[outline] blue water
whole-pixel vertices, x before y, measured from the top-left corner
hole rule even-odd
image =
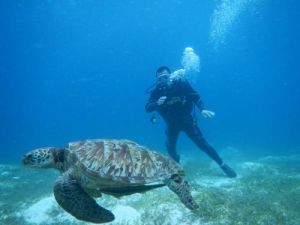
[[[164,153],[164,124],[161,118],[155,126],[149,122],[150,115],[146,114],[144,107],[148,97],[144,92],[154,81],[154,74],[157,67],[167,65],[173,70],[180,68],[180,58],[185,47],[192,46],[201,58],[201,72],[194,87],[200,94],[207,108],[216,112],[215,118],[211,120],[202,119],[198,113],[199,125],[208,141],[219,150],[230,146],[246,154],[292,154],[300,150],[300,71],[299,67],[300,49],[300,2],[293,0],[282,1],[278,0],[240,0],[230,1],[193,0],[185,1],[173,0],[147,1],[127,0],[111,1],[81,0],[51,1],[28,1],[15,0],[0,2],[0,141],[0,162],[11,162],[18,161],[22,154],[33,148],[44,146],[63,146],[70,141],[89,138],[125,138],[134,140]],[[181,136],[179,146],[182,154],[195,146],[185,136]]]

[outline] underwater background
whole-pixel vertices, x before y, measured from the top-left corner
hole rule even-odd
[[[96,138],[130,139],[165,154],[164,122],[160,117],[155,125],[150,123],[151,114],[147,114],[144,107],[149,96],[145,92],[155,81],[155,70],[163,64],[174,70],[180,69],[183,52],[186,47],[192,47],[200,58],[201,71],[191,85],[199,92],[206,107],[216,112],[214,119],[205,119],[197,112],[199,126],[207,140],[238,173],[238,179],[228,179],[222,174],[217,166],[184,135],[179,136],[178,151],[183,156],[183,167],[192,186],[196,201],[202,202],[201,212],[194,214],[183,207],[173,194],[163,188],[144,194],[136,194],[119,200],[106,196],[98,200],[107,208],[113,209],[117,219],[112,224],[287,224],[299,225],[300,191],[300,59],[300,2],[293,0],[185,0],[138,1],[134,0],[102,1],[93,0],[37,1],[14,0],[0,2],[0,164],[0,224],[86,224],[76,220],[59,208],[52,195],[52,186],[59,173],[52,171],[36,171],[25,169],[20,165],[21,156],[31,149],[46,146],[64,147],[69,141]]]

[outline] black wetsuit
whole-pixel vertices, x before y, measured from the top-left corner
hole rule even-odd
[[[185,132],[193,141],[198,147],[204,151],[214,160],[220,165],[222,165],[223,161],[213,147],[209,145],[203,136],[192,113],[195,105],[202,110],[204,107],[200,97],[187,81],[183,80],[177,80],[173,81],[171,85],[157,85],[151,93],[150,98],[148,102],[145,107],[147,112],[151,112],[156,111],[162,116],[165,121],[167,126],[166,133],[167,140],[166,141],[166,146],[169,154],[175,161],[179,162],[180,158],[176,152],[176,144],[180,130],[181,131]],[[157,104],[158,99],[163,96],[167,97],[165,101],[161,106]]]

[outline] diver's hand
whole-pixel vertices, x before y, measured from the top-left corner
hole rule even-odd
[[[165,101],[167,97],[165,96],[163,96],[159,98],[157,102],[158,107],[159,106],[163,104],[164,104]]]
[[[211,118],[215,116],[215,112],[207,110],[202,110],[201,113],[203,117],[207,118]]]

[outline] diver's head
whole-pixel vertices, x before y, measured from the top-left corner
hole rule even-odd
[[[156,72],[156,77],[158,85],[159,84],[167,84],[167,83],[169,80],[171,73],[171,72],[169,68],[165,66],[162,66],[158,68]]]

